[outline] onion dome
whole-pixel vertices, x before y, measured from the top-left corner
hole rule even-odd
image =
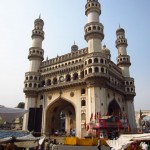
[[[42,23],[44,26],[44,21],[41,19],[41,15],[39,15],[39,19],[38,17],[34,22],[35,24],[38,23]]]
[[[123,33],[125,33],[125,30],[124,29],[120,27],[120,24],[119,27],[116,31],[116,34]]]
[[[75,43],[74,41],[74,45],[71,46],[71,51],[74,52],[72,51],[77,51],[78,49],[78,47]]]
[[[110,50],[105,46],[107,45],[103,45],[102,52],[106,54],[109,54],[110,56]]]

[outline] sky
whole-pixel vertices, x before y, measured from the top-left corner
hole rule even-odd
[[[61,0],[57,1],[47,0],[0,0],[0,62],[1,66],[0,77],[0,104],[9,107],[16,107],[19,102],[24,102],[25,96],[23,92],[25,71],[26,73],[28,70],[29,62],[27,58],[28,56],[28,51],[31,46],[32,41],[31,36],[31,32],[34,26],[34,20],[38,18],[40,14],[44,22],[45,40],[43,41],[44,57],[53,58],[58,55],[62,55],[71,52],[71,47],[75,41],[79,48],[80,49],[87,47],[87,43],[84,39],[84,27],[87,22],[87,18],[85,15],[85,8],[86,0]],[[126,36],[128,43],[127,51],[131,58],[130,76],[135,78],[136,96],[134,100],[135,110],[150,110],[150,70],[148,66],[150,63],[150,52],[149,48],[150,40],[150,0],[99,0],[101,4],[102,13],[100,17],[100,21],[104,26],[105,39],[101,42],[106,45],[111,51],[111,60],[115,62],[118,54],[115,46],[116,34],[119,25],[126,30]]]

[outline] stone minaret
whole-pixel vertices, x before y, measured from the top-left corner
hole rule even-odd
[[[130,75],[129,68],[131,64],[130,60],[130,56],[128,54],[127,56],[127,51],[126,49],[128,45],[127,43],[127,39],[125,37],[125,31],[124,29],[119,27],[119,29],[117,29],[116,34],[117,38],[116,43],[116,48],[118,49],[118,53],[117,62],[118,67],[120,67],[122,71],[122,75],[124,76],[125,94],[125,100],[127,112],[127,114],[131,128],[134,129],[136,128],[135,118],[134,101],[135,92],[134,79],[130,77]]]
[[[125,37],[125,30],[123,28],[119,28],[118,30],[117,28],[116,34],[117,38],[116,42],[116,46],[118,50],[117,65],[122,69],[122,73],[124,77],[130,77],[129,68],[130,64],[131,65],[130,61],[130,57],[131,56],[127,55],[127,51],[126,49],[128,45],[127,43],[127,39]]]
[[[106,113],[107,109],[107,102],[106,104],[107,94],[106,87],[105,85],[108,79],[108,67],[107,61],[108,57],[107,55],[103,53],[102,42],[102,41],[104,37],[103,28],[104,28],[100,21],[99,17],[101,13],[101,6],[98,0],[87,0],[87,3],[85,7],[85,13],[88,18],[88,22],[85,26],[84,31],[85,29],[85,40],[87,41],[88,45],[88,54],[84,59],[84,65],[85,79],[87,86],[87,94],[88,92],[87,103],[86,118],[88,123],[91,114],[95,115],[94,114],[97,112],[101,112],[102,116]]]
[[[85,39],[88,43],[88,53],[96,52],[100,52],[102,48],[102,41],[104,37],[103,30],[103,26],[100,22],[99,17],[101,13],[101,7],[100,3],[96,0],[90,1],[92,0],[87,0],[87,3],[85,7],[85,13],[88,18],[88,20],[87,24],[86,24],[84,29],[85,31]]]
[[[44,24],[43,20],[39,17],[39,18],[35,20],[34,24],[34,28],[32,31],[32,46],[29,50],[29,56],[28,54],[29,63],[29,67],[28,72],[25,73],[25,82],[24,92],[26,97],[25,100],[25,109],[36,108],[40,107],[36,104],[38,104],[37,99],[37,90],[39,86],[40,82],[40,74],[39,69],[40,65],[43,60],[44,51],[42,48],[42,42],[44,39],[44,33],[43,28]],[[28,122],[29,120],[28,115],[27,113],[24,117],[23,129],[26,130],[28,129]]]

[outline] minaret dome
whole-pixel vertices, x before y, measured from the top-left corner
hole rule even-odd
[[[74,45],[71,46],[71,51],[74,52],[72,51],[77,51],[78,49],[78,47],[75,43],[74,41]]]

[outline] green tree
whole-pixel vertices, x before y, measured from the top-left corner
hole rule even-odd
[[[144,127],[143,126],[142,122],[144,117],[146,117],[146,115],[143,115],[143,113],[140,108],[140,114],[139,123],[140,127]]]
[[[25,103],[24,102],[20,102],[17,106],[17,108],[24,108],[25,107]]]

